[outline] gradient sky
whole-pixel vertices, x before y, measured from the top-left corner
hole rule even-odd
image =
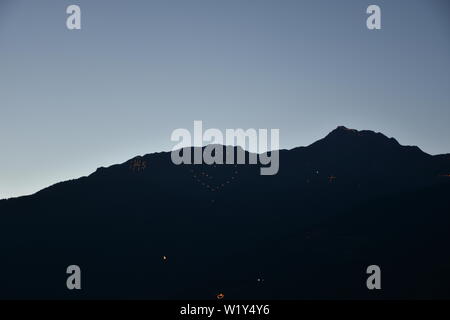
[[[279,128],[281,148],[288,148],[310,144],[338,126],[380,131],[406,145],[417,145],[430,154],[450,153],[450,0],[340,0],[120,0],[0,0],[0,198],[29,194],[57,182],[90,174],[98,167],[123,162],[137,155],[171,149],[175,143],[170,141],[171,132],[178,127],[192,129],[194,120],[203,120],[205,128]],[[382,8],[382,31],[369,31],[366,27],[366,7],[375,3]],[[82,31],[69,31],[66,27],[66,6],[76,4],[82,8]]]

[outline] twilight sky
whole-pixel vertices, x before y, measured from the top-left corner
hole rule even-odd
[[[174,144],[169,138],[175,128],[193,129],[193,120],[203,120],[204,128],[280,128],[280,147],[287,148],[310,144],[340,125],[358,129],[371,129],[395,137],[401,144],[416,145],[431,154],[450,153],[450,0],[340,0],[4,0],[0,0],[0,198],[30,194],[57,182],[90,174],[98,167],[122,162],[137,155],[171,149]],[[82,31],[69,31],[66,27],[66,6],[76,4],[82,8]],[[382,30],[371,31],[366,28],[366,7],[375,3],[382,8]]]

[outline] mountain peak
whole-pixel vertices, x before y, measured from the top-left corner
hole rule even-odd
[[[416,146],[402,146],[395,138],[386,136],[382,133],[369,130],[358,130],[349,128],[343,125],[339,126],[322,139],[317,141],[310,146],[317,150],[318,149],[331,151],[336,153],[349,152],[353,154],[357,152],[368,154],[377,153],[391,154],[406,151],[408,155],[414,154],[421,157],[425,156],[429,156]]]
[[[338,127],[329,133],[329,135],[380,135],[385,137],[383,134],[379,133],[369,130],[362,130],[360,131],[356,129],[349,128],[345,126],[338,126]]]
[[[345,150],[349,150],[353,152],[359,150],[359,151],[368,149],[373,150],[381,150],[385,151],[399,148],[402,146],[394,138],[390,138],[379,132],[368,130],[358,130],[346,127],[347,126],[339,126],[322,139],[312,144],[311,146],[322,148],[322,147],[329,148],[341,151]]]
[[[391,140],[390,139],[381,133],[372,131],[370,130],[362,130],[360,131],[356,129],[349,128],[345,126],[338,126],[338,127],[329,133],[325,138],[325,139],[335,137],[358,137],[365,136],[382,138],[387,140]]]
[[[338,126],[337,128],[332,131],[341,132],[353,132],[357,133],[358,131],[358,130],[345,127],[346,126]]]

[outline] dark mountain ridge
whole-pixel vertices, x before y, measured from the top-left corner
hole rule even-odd
[[[360,131],[339,127],[324,138],[306,147],[280,151],[280,170],[276,176],[260,176],[259,165],[173,165],[170,158],[170,152],[156,153],[134,158],[122,164],[98,169],[90,176],[53,185],[31,196],[0,201],[0,248],[5,259],[0,268],[3,274],[9,275],[0,290],[0,297],[89,298],[214,298],[219,291],[231,298],[281,298],[285,299],[318,298],[450,298],[450,276],[445,272],[450,266],[450,259],[445,250],[450,240],[447,230],[450,226],[450,155],[431,156],[414,147],[400,145],[395,139],[370,131]],[[79,292],[70,292],[65,287],[65,266],[79,263],[85,275],[86,289]],[[382,267],[385,286],[381,292],[367,291],[365,268],[371,264],[378,264]]]

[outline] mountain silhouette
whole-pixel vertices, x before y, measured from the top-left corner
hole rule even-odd
[[[380,133],[338,127],[322,139],[306,147],[280,151],[280,170],[276,176],[260,176],[260,165],[173,165],[169,151],[136,157],[120,164],[98,169],[89,176],[56,184],[33,195],[0,201],[0,249],[2,254],[0,298],[41,298],[82,299],[90,298],[214,299],[219,292],[231,299],[363,299],[450,298],[450,255],[447,248],[450,243],[450,155],[431,156],[414,146],[404,146]],[[82,268],[82,291],[69,291],[66,287],[66,267],[74,264]],[[379,265],[382,271],[382,290],[369,291],[366,286],[368,265]]]

